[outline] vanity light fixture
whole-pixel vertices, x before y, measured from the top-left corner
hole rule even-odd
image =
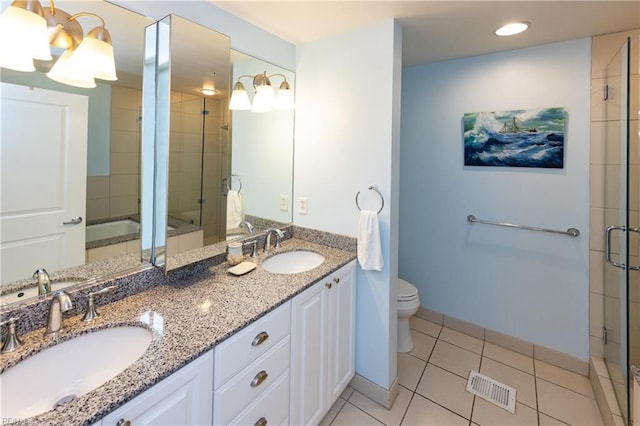
[[[112,41],[103,19],[94,13],[82,12],[72,15],[56,7],[53,0],[48,7],[43,8],[38,0],[14,0],[0,17],[0,67],[21,71],[35,71],[33,59],[52,60],[50,46],[65,49],[47,75],[51,79],[62,83],[79,87],[95,87],[95,78],[113,81],[117,79]],[[84,36],[82,28],[77,19],[82,16],[89,16],[100,20],[100,25],[94,28]]]
[[[284,75],[280,74],[275,74],[267,75],[266,72],[254,76],[246,75],[241,75],[233,87],[232,96],[229,105],[229,110],[250,110],[253,112],[267,112],[276,109],[295,109],[293,93],[289,84]],[[255,96],[252,104],[244,86],[239,80],[243,78],[252,78]],[[280,85],[277,95],[275,94],[269,78],[276,76],[282,77],[283,81]]]
[[[505,25],[495,30],[495,34],[499,36],[509,36],[521,33],[525,31],[529,28],[531,24],[525,21],[518,22],[513,22]]]

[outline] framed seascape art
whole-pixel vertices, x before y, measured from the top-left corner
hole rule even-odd
[[[565,108],[553,108],[491,112],[465,113],[463,118],[464,134],[464,166],[532,167],[537,168],[563,168],[564,162],[565,122]]]

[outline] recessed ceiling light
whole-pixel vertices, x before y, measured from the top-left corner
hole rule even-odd
[[[495,34],[499,36],[509,36],[517,34],[523,32],[529,28],[530,23],[525,21],[517,22],[507,24],[496,30]]]
[[[208,96],[212,96],[218,92],[215,89],[203,88],[199,90],[203,95]]]

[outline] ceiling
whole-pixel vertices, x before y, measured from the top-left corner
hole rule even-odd
[[[295,45],[302,44],[370,25],[385,19],[396,18],[403,26],[403,66],[409,66],[520,48],[627,30],[640,28],[640,1],[481,1],[432,1],[428,0],[412,1],[332,1],[208,0],[213,4]],[[498,37],[493,34],[494,30],[507,22],[524,20],[532,24],[529,30],[522,34],[511,37]]]

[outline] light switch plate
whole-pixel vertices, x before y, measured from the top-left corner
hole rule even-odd
[[[308,201],[306,197],[299,197],[298,200],[298,213],[304,215],[308,214]]]

